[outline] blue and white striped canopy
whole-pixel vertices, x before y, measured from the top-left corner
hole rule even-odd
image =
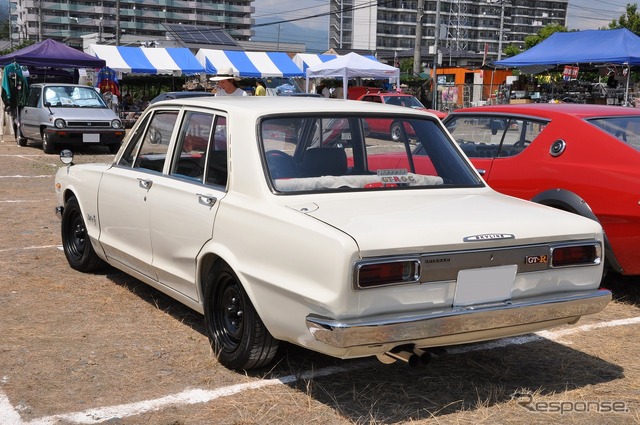
[[[234,75],[245,77],[295,77],[304,75],[300,68],[298,68],[289,56],[283,52],[252,52],[206,49],[200,49],[195,55],[200,64],[205,68],[207,74],[216,74],[219,69],[225,69],[232,68]]]
[[[106,66],[116,71],[127,73],[150,74],[191,75],[205,72],[204,68],[197,60],[188,48],[157,48],[90,45],[90,54],[106,61]]]

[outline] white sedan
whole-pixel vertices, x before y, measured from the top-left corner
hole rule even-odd
[[[338,358],[376,356],[385,363],[400,359],[412,363],[428,359],[428,348],[487,340],[526,333],[577,321],[581,316],[601,311],[611,299],[611,292],[598,288],[603,271],[603,234],[599,223],[579,216],[498,194],[487,186],[435,116],[400,107],[362,102],[296,97],[216,97],[163,101],[150,106],[137,122],[112,163],[73,165],[70,151],[60,153],[67,166],[58,171],[55,184],[64,252],[72,269],[91,272],[107,263],[141,280],[203,314],[210,341],[220,363],[235,370],[262,367],[273,361],[279,341],[286,341]],[[395,119],[402,130],[398,141],[371,136],[367,122],[371,119]],[[426,154],[412,155],[418,143]]]

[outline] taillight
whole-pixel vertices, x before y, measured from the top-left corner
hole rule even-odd
[[[415,283],[419,282],[420,274],[420,262],[415,258],[410,260],[403,260],[358,264],[356,272],[356,285],[360,288],[365,288],[395,284],[410,283]]]
[[[599,244],[593,243],[594,244],[574,245],[560,246],[551,248],[551,267],[563,267],[585,265],[593,265],[600,264],[601,260],[601,250]]]

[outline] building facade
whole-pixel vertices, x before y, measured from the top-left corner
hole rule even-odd
[[[488,60],[498,59],[500,50],[511,44],[523,48],[525,37],[535,34],[543,27],[550,24],[566,25],[568,0],[401,0],[379,1],[375,4],[362,0],[330,0],[332,14],[330,20],[329,47],[336,49],[360,49],[378,53],[389,52],[412,52],[416,43],[416,30],[418,19],[418,10],[422,2],[420,17],[421,27],[420,45],[422,50],[434,45],[437,3],[440,3],[440,28],[438,46],[449,57],[450,65],[458,65],[455,58],[474,58],[481,63],[486,51]]]
[[[81,43],[81,37],[94,33],[100,43],[108,39],[118,41],[125,36],[133,40],[140,39],[164,38],[166,30],[162,24],[184,24],[214,26],[224,30],[237,41],[249,40],[252,34],[251,28],[254,9],[251,4],[253,0],[93,0],[89,1],[75,0],[10,0],[11,8],[11,37],[14,42],[20,43],[27,40],[38,41],[49,39],[66,42],[71,45]]]

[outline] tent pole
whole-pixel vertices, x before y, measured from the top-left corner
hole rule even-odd
[[[629,89],[630,79],[630,67],[628,63],[623,64],[627,66],[627,72],[626,85],[624,101],[624,106],[630,106],[628,100]]]

